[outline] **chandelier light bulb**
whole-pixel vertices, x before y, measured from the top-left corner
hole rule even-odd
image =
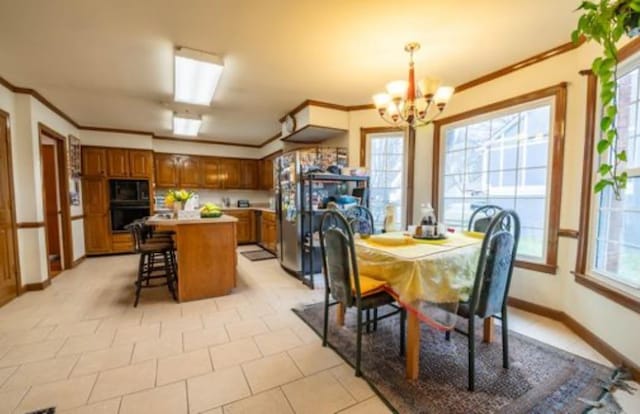
[[[389,103],[390,101],[391,103],[391,97],[389,94],[385,93],[378,93],[373,96],[373,98],[374,104],[377,109],[382,109],[386,108]]]
[[[454,92],[454,88],[449,86],[442,86],[437,89],[437,90],[434,97],[434,101],[438,104],[444,104],[448,103],[452,96]]]
[[[436,92],[441,83],[439,79],[435,78],[428,77],[423,79],[418,82],[418,86],[423,96],[428,97],[433,96]]]
[[[389,82],[386,86],[387,92],[391,97],[393,99],[404,99],[406,95],[408,86],[408,82],[403,80],[397,80]]]

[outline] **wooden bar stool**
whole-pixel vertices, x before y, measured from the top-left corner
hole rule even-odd
[[[133,222],[128,227],[132,235],[135,251],[140,255],[137,279],[135,283],[136,289],[134,307],[138,306],[141,290],[144,288],[151,288],[163,286],[167,286],[173,298],[177,301],[176,286],[176,280],[177,270],[175,265],[173,241],[166,240],[151,237],[144,241],[142,236],[143,232],[143,224],[140,222]],[[159,283],[152,283],[152,280],[163,280]]]

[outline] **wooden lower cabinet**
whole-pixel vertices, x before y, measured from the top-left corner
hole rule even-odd
[[[128,232],[124,233],[113,233],[111,236],[111,253],[120,253],[133,252],[133,242],[131,234]]]
[[[255,218],[255,210],[224,210],[224,214],[235,217],[239,220],[236,224],[237,240],[238,244],[256,243]]]
[[[84,233],[86,253],[90,255],[93,254],[102,254],[111,252],[111,237],[108,218],[107,214],[85,214],[84,221]]]
[[[261,238],[260,243],[265,249],[270,251],[275,254],[277,247],[277,234],[276,217],[274,212],[263,211],[261,219]]]

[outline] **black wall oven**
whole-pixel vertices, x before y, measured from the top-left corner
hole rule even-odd
[[[110,197],[111,227],[112,232],[126,232],[125,226],[136,220],[149,216],[150,214],[149,182],[145,180],[109,180]]]

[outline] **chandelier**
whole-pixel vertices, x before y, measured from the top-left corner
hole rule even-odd
[[[442,112],[454,92],[454,88],[449,86],[440,86],[440,80],[433,78],[426,78],[421,80],[416,84],[415,80],[413,54],[420,49],[420,43],[412,42],[405,45],[404,50],[410,54],[408,81],[398,80],[389,82],[386,86],[387,93],[380,93],[373,96],[375,106],[381,118],[391,125],[399,127],[407,126],[414,127],[428,125]]]

